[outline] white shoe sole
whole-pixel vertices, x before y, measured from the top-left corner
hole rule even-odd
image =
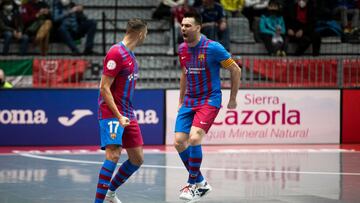
[[[185,197],[180,197],[178,198],[185,201],[189,201],[192,200]]]

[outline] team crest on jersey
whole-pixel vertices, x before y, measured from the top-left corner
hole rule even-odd
[[[205,59],[205,55],[203,54],[199,54],[198,56],[198,60],[201,62]]]
[[[115,139],[116,137],[116,133],[111,133],[110,135],[111,139]]]
[[[107,66],[106,64],[107,69],[112,70],[114,70],[116,67],[116,62],[114,60],[110,60],[107,62]]]

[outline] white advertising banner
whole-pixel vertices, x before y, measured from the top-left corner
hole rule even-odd
[[[239,90],[237,98],[238,105],[236,109],[226,109],[230,94],[230,90],[223,90],[222,107],[215,121],[210,130],[204,139],[202,144],[271,144],[297,144],[306,143],[310,144],[331,143],[339,143],[340,139],[340,90]],[[166,92],[166,108],[167,120],[166,125],[167,129],[166,140],[166,144],[172,144],[174,137],[174,130],[177,113],[177,109],[179,94],[179,90],[170,90]]]

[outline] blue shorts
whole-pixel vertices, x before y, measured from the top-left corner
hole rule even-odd
[[[105,119],[99,120],[100,129],[101,145],[101,149],[103,149],[104,150],[107,145],[118,145],[122,146],[122,139],[124,131],[124,129],[120,124],[117,118],[108,118],[110,119]]]

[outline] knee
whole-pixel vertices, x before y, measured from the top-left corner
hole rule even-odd
[[[8,40],[12,38],[13,34],[11,33],[13,32],[7,31],[3,33],[3,36],[4,40]]]
[[[186,146],[186,141],[182,140],[175,139],[174,144],[174,146],[176,149],[181,151],[182,148],[183,150]]]
[[[44,26],[51,27],[53,23],[52,22],[51,20],[45,20],[44,25]]]
[[[202,134],[202,130],[200,129],[196,129],[198,130],[193,130],[195,131],[191,132],[189,140],[189,144],[192,145],[197,145],[201,143]]]
[[[65,25],[66,24],[63,24],[59,26],[58,29],[57,28],[59,34],[68,33],[69,32]]]
[[[131,158],[130,157],[130,161],[133,165],[140,166],[143,164],[144,160],[144,159],[143,155],[139,155],[139,156]]]
[[[21,41],[25,42],[29,41],[29,36],[25,34],[23,35],[22,36]]]
[[[189,144],[193,146],[196,145],[200,144],[200,140],[201,141],[199,137],[197,136],[191,136],[189,139]]]
[[[113,162],[117,163],[120,157],[120,152],[116,150],[110,150],[112,151],[107,151],[106,154],[106,158],[107,160],[111,160]]]

